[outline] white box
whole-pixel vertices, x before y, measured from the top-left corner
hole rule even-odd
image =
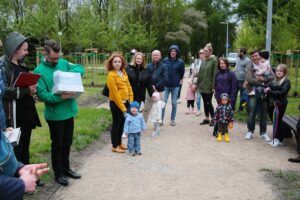
[[[84,92],[84,88],[82,82],[81,75],[80,73],[68,72],[58,71],[60,70],[56,71],[55,70],[53,77],[53,82],[54,84],[52,89],[52,93],[55,94],[60,94],[66,92],[74,92],[76,97],[83,93]]]
[[[16,128],[10,131],[7,131],[3,132],[6,137],[13,146],[17,146],[19,144],[19,140],[21,135],[21,131],[20,128]]]

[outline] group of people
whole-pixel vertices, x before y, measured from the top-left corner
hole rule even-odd
[[[58,70],[84,74],[83,66],[70,63],[60,57],[60,45],[56,41],[50,40],[45,42],[41,63],[34,69],[33,73],[42,75],[37,85],[25,87],[16,87],[14,83],[20,73],[30,71],[23,61],[28,52],[28,39],[20,33],[14,32],[6,37],[4,45],[4,54],[0,59],[0,71],[1,101],[0,112],[1,132],[0,143],[9,144],[2,133],[8,127],[20,127],[22,132],[19,145],[15,147],[8,145],[13,155],[11,163],[14,167],[9,170],[5,168],[0,171],[0,198],[7,199],[8,195],[21,195],[25,192],[34,191],[36,185],[44,185],[38,178],[41,174],[48,173],[47,164],[38,164],[30,165],[29,152],[31,133],[34,128],[41,126],[35,105],[35,96],[45,103],[44,117],[48,123],[51,141],[51,153],[52,165],[56,182],[67,187],[69,183],[68,178],[81,179],[81,175],[71,169],[69,158],[73,138],[74,126],[74,117],[78,111],[74,93],[67,92],[60,94],[52,94],[54,72]],[[279,64],[274,72],[269,64],[267,52],[250,51],[251,60],[246,55],[246,49],[241,47],[238,51],[238,58],[235,71],[231,71],[228,60],[224,57],[217,58],[213,54],[213,46],[209,43],[198,51],[198,58],[193,62],[191,76],[188,82],[187,109],[186,115],[192,113],[199,117],[202,97],[205,115],[200,125],[214,126],[214,134],[218,141],[222,141],[222,135],[225,135],[225,141],[230,142],[228,131],[233,125],[235,105],[238,92],[240,92],[240,100],[239,111],[247,110],[248,115],[246,139],[251,140],[255,129],[255,114],[260,113],[260,137],[275,147],[282,146],[284,130],[280,122],[284,114],[288,103],[287,98],[291,85],[287,77],[287,65]],[[134,156],[142,154],[140,145],[141,135],[146,128],[146,122],[149,118],[154,125],[153,136],[160,135],[160,126],[164,125],[165,106],[171,93],[171,103],[172,107],[170,125],[176,126],[177,101],[184,78],[185,64],[180,57],[179,46],[171,45],[168,51],[168,56],[163,59],[159,50],[154,50],[151,55],[152,61],[147,65],[143,52],[134,52],[131,63],[127,65],[124,58],[121,54],[112,54],[106,63],[107,73],[107,87],[109,91],[109,104],[113,119],[111,131],[112,152],[123,153],[128,149],[129,153]],[[272,140],[266,133],[267,123],[267,112],[271,118],[274,110],[276,116]],[[122,136],[124,132],[128,137],[127,146],[122,143]],[[212,102],[213,95],[218,103],[215,111]],[[300,162],[300,156],[289,161],[293,162]],[[19,182],[20,187],[7,187],[11,184],[18,185]],[[193,108],[196,100],[197,111]]]
[[[1,134],[0,141],[0,199],[23,199],[24,193],[32,193],[36,186],[43,186],[44,184],[39,178],[39,176],[48,172],[47,164],[30,164],[30,156],[29,149],[32,129],[42,126],[35,106],[35,97],[44,102],[45,106],[44,116],[48,124],[51,141],[51,158],[56,182],[63,185],[67,186],[69,182],[68,177],[76,179],[80,179],[81,175],[73,171],[70,166],[69,156],[73,138],[74,122],[74,117],[78,111],[74,93],[66,92],[59,94],[52,94],[53,80],[53,75],[55,71],[76,72],[84,75],[84,68],[80,65],[70,63],[60,57],[60,44],[53,40],[46,41],[44,45],[43,56],[40,63],[32,72],[41,75],[37,85],[32,85],[25,87],[18,87],[14,84],[20,73],[28,73],[29,70],[24,61],[25,57],[28,53],[29,41],[25,36],[17,32],[12,32],[6,38],[3,46],[4,54],[0,59],[0,84],[1,88],[0,109]],[[4,135],[3,132],[20,126],[21,134],[18,145],[13,147]]]
[[[274,71],[270,65],[268,52],[255,50],[250,52],[251,60],[246,56],[247,52],[245,48],[238,49],[238,57],[234,72],[230,67],[227,58],[223,57],[217,58],[213,54],[213,50],[212,46],[209,42],[205,47],[200,49],[198,53],[198,58],[192,63],[186,98],[187,102],[187,109],[186,114],[191,114],[200,115],[201,101],[201,96],[203,101],[205,117],[200,123],[201,126],[207,124],[214,127],[213,135],[216,136],[218,141],[222,141],[222,135],[225,135],[225,141],[229,142],[228,128],[233,128],[233,111],[235,110],[238,91],[240,94],[240,103],[238,107],[238,111],[246,110],[248,115],[247,124],[247,131],[244,138],[251,141],[255,128],[255,119],[257,114],[259,114],[260,120],[260,136],[271,145],[275,147],[282,146],[284,130],[280,122],[285,112],[288,103],[287,96],[291,86],[287,76],[287,66],[280,63]],[[178,94],[183,81],[184,71],[184,61],[179,58],[179,47],[176,45],[171,45],[168,52],[168,56],[161,60],[161,54],[158,50],[152,51],[152,62],[146,66],[144,54],[138,51],[134,56],[131,63],[127,67],[125,62],[121,55],[114,55],[121,60],[121,68],[113,66],[113,56],[109,59],[111,64],[107,66],[108,72],[108,81],[109,89],[114,92],[109,96],[111,109],[113,116],[113,125],[111,131],[112,136],[113,152],[117,152],[124,153],[127,148],[122,142],[122,135],[127,112],[129,111],[130,102],[137,101],[139,105],[144,104],[143,113],[143,118],[147,121],[149,112],[154,103],[162,99],[164,104],[160,104],[158,111],[162,108],[161,113],[161,118],[157,119],[154,130],[152,135],[155,135],[155,130],[159,130],[159,126],[164,124],[165,105],[167,103],[169,95],[171,94],[171,126],[175,126]],[[267,126],[267,114],[275,124],[272,139],[269,137],[266,130]],[[213,95],[218,103],[215,112],[212,102]],[[272,119],[274,111],[277,119]],[[123,81],[116,81],[122,76]],[[197,110],[194,109],[196,100]],[[125,87],[117,84],[125,84]],[[159,87],[156,86],[160,83]]]

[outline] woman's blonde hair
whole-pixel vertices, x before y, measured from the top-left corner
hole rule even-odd
[[[288,68],[286,64],[282,64],[282,63],[278,65],[277,68],[283,69],[282,70],[284,74],[284,76],[287,76],[288,72]]]
[[[143,68],[146,68],[145,56],[144,55],[142,52],[136,52],[134,55],[132,60],[130,64],[131,65],[135,67],[136,67],[136,63],[135,62],[136,58],[138,55],[142,56],[143,61],[141,65]]]

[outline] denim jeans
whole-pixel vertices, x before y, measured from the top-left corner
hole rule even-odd
[[[197,90],[195,94],[196,98],[197,111],[200,112],[201,108],[201,93]]]
[[[177,99],[179,90],[179,86],[175,87],[165,87],[164,98],[164,102],[167,103],[170,92],[171,93],[172,109],[171,116],[171,120],[175,120],[177,107]],[[164,119],[165,111],[165,106],[162,110],[162,120]]]
[[[266,99],[259,98],[257,95],[252,95],[254,96],[249,96],[248,105],[249,112],[248,117],[247,125],[248,131],[252,132],[253,133],[255,129],[255,118],[258,110],[260,114],[260,134],[262,134],[266,133],[267,127],[267,103]]]
[[[127,145],[129,154],[130,153],[140,153],[141,151],[140,143],[141,139],[141,132],[137,132],[139,133],[129,133],[128,136],[128,143]]]

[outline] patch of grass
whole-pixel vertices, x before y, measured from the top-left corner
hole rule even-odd
[[[84,85],[88,85],[90,86],[93,81],[94,83],[94,85],[97,86],[101,86],[105,84],[106,82],[106,72],[102,70],[104,68],[95,68],[97,69],[93,72],[91,68],[85,68],[85,73],[82,79]]]
[[[270,170],[272,171],[266,170],[262,170],[262,171],[267,173],[268,180],[270,180],[272,184],[273,190],[275,194],[278,198],[275,199],[294,200],[299,200],[300,198],[300,171],[289,171],[275,170],[277,171]]]
[[[262,168],[258,170],[261,172],[273,172],[273,170],[268,168]]]
[[[300,180],[300,174],[299,172],[291,171],[284,171],[280,170],[274,174],[275,176],[283,179],[287,182],[292,182],[298,180]]]

